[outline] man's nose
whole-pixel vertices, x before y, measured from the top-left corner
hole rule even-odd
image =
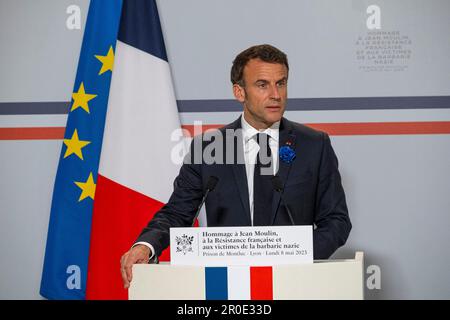
[[[275,86],[271,86],[270,98],[274,100],[279,101],[281,100],[281,96],[279,90],[280,90],[277,85],[273,85]]]

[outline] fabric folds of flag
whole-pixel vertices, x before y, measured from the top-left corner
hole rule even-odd
[[[91,72],[96,77],[109,76],[111,88],[101,95],[104,100],[104,117],[95,121],[101,140],[96,145],[78,131],[78,137],[73,137],[75,127],[66,128],[66,139],[73,139],[78,147],[69,157],[81,163],[88,161],[84,151],[96,147],[97,167],[89,171],[83,168],[84,177],[75,179],[73,196],[62,192],[68,187],[57,181],[60,175],[67,175],[67,170],[61,173],[66,152],[63,148],[55,186],[41,289],[41,293],[49,298],[127,299],[127,291],[123,288],[120,271],[120,258],[131,246],[145,225],[169,198],[172,191],[172,183],[179,170],[179,164],[172,162],[171,153],[181,142],[172,140],[174,132],[181,132],[179,118],[156,4],[154,0],[101,1],[91,0],[75,88],[78,92],[84,73]],[[86,54],[88,60],[92,58],[101,68],[81,67],[87,41],[102,42],[96,37],[103,37],[97,32],[90,33],[88,27],[92,20],[100,20],[111,28],[115,25],[115,34],[110,46],[97,52]],[[80,288],[65,288],[73,281],[67,267],[81,262],[72,262],[74,251],[78,251],[82,263]],[[96,111],[94,102],[100,101],[100,95],[84,83],[85,101],[92,113]],[[102,17],[103,12],[115,6],[118,11],[114,19]],[[65,203],[55,210],[55,203],[70,202],[74,212],[64,209]],[[56,286],[68,295],[62,295],[57,291],[50,291]],[[81,205],[86,214],[80,219]],[[161,260],[169,259],[167,250]],[[78,157],[80,147],[84,160]],[[95,6],[99,6],[103,9],[94,12]],[[51,248],[56,246],[61,248],[56,251]],[[58,276],[51,276],[57,270]],[[69,116],[68,125],[72,115],[76,109]],[[84,247],[80,253],[80,243]],[[74,216],[70,221],[68,215]]]

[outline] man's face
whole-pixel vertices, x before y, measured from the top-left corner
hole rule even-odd
[[[284,64],[274,63],[268,63],[258,59],[252,59],[246,65],[243,72],[244,87],[236,84],[232,86],[235,97],[244,105],[244,116],[246,121],[256,129],[264,129],[269,127],[282,118],[284,112],[287,99],[287,86],[288,72],[287,68]]]

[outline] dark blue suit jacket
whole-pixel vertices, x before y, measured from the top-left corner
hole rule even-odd
[[[295,225],[316,225],[313,235],[314,259],[325,259],[346,242],[351,228],[345,197],[338,168],[338,162],[327,134],[283,118],[280,123],[279,146],[283,146],[289,143],[296,153],[296,159],[289,164],[280,160],[278,174],[284,186],[283,197],[291,211]],[[168,202],[154,217],[136,241],[144,241],[152,244],[158,256],[169,244],[169,227],[190,227],[205,191],[209,176],[215,176],[219,179],[216,187],[209,195],[206,202],[207,222],[208,226],[251,226],[251,221],[245,164],[238,155],[242,155],[242,140],[238,137],[222,140],[230,142],[234,138],[234,160],[240,159],[240,164],[209,163],[194,163],[195,151],[199,155],[211,142],[202,135],[195,138],[191,145],[190,151],[174,183],[174,190]],[[285,206],[281,203],[279,193],[275,193],[272,205],[271,220],[273,225],[291,225]],[[241,118],[218,130],[226,137],[225,131],[229,133],[241,128]],[[224,147],[223,162],[226,162],[227,151]]]

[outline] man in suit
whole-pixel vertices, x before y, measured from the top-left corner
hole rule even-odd
[[[313,225],[314,259],[325,259],[346,242],[351,228],[345,197],[338,168],[338,162],[327,134],[287,120],[283,116],[287,99],[287,87],[289,66],[287,56],[275,47],[268,45],[258,45],[246,49],[235,58],[231,71],[234,97],[243,104],[243,114],[234,122],[212,133],[195,137],[178,176],[174,183],[174,190],[169,201],[154,217],[144,229],[134,245],[121,259],[121,269],[124,286],[128,287],[132,277],[131,268],[134,263],[146,263],[151,259],[156,259],[169,244],[169,227],[191,227],[211,177],[216,177],[217,183],[205,202],[208,226],[295,225]],[[273,183],[273,176],[278,176],[278,183]]]

